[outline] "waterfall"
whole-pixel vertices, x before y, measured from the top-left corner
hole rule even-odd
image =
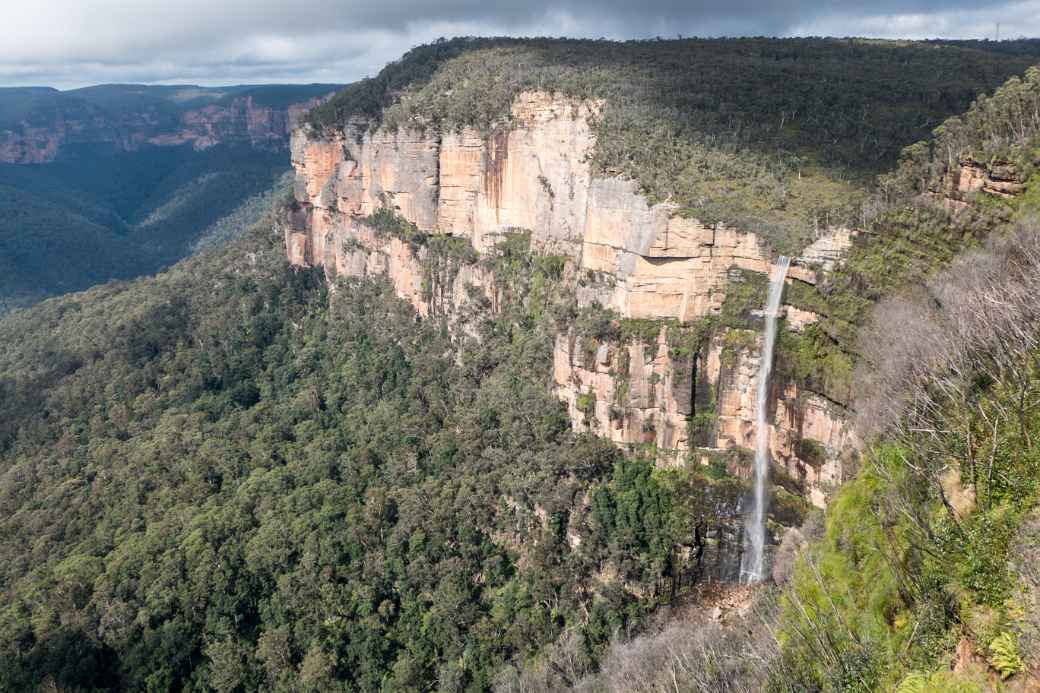
[[[770,281],[768,297],[764,315],[765,327],[757,381],[756,410],[755,484],[752,503],[745,526],[745,544],[741,568],[741,583],[750,584],[762,580],[764,576],[765,527],[767,504],[767,490],[769,471],[769,424],[767,420],[769,385],[776,335],[776,323],[786,276],[791,261],[788,257],[780,256]]]

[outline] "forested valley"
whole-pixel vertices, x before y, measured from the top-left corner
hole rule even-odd
[[[662,322],[692,341],[664,347],[692,351],[712,329],[752,333],[764,283],[737,271],[719,312],[694,323],[625,319],[577,296],[591,278],[566,257],[533,247],[529,231],[512,228],[479,254],[463,237],[423,232],[387,207],[355,220],[376,237],[426,259],[424,295],[464,264],[494,279],[451,310],[419,313],[381,278],[360,279],[288,264],[284,224],[301,209],[296,191],[271,194],[204,234],[184,232],[196,253],[153,277],[108,282],[0,318],[0,691],[386,691],[608,692],[1027,691],[1040,679],[1040,458],[1038,454],[1040,341],[1040,73],[1035,42],[891,43],[853,40],[604,42],[467,38],[423,46],[314,111],[307,126],[321,132],[362,116],[374,127],[497,128],[517,92],[534,87],[607,102],[592,126],[599,138],[591,159],[596,174],[628,176],[650,200],[673,200],[683,215],[748,225],[776,253],[805,245],[815,224],[853,223],[858,233],[838,264],[816,284],[791,282],[784,303],[818,317],[799,332],[781,315],[776,376],[848,405],[861,442],[825,511],[810,508],[797,482],[775,469],[769,522],[779,535],[767,581],[740,590],[741,607],[714,614],[704,607],[715,588],[730,588],[749,482],[729,464],[747,450],[696,451],[666,466],[652,443],[623,447],[575,428],[552,388],[554,338],[568,330],[613,340],[657,339]],[[950,179],[968,165],[1004,172],[1013,192],[963,191]],[[758,101],[754,89],[727,90],[729,67],[749,86],[796,75],[788,101]],[[905,92],[885,92],[886,73],[905,65]],[[865,78],[846,94],[832,85],[856,65]],[[687,90],[695,72],[706,85],[697,97]]]
[[[557,272],[514,239],[491,261],[512,268],[507,311],[492,317],[475,305],[470,338],[455,343],[441,320],[417,321],[410,307],[374,283],[352,283],[329,292],[319,272],[290,270],[269,221],[218,251],[208,251],[153,279],[111,284],[15,314],[2,323],[2,526],[4,605],[2,614],[0,688],[18,691],[53,685],[65,690],[369,690],[488,689],[498,667],[566,634],[578,644],[573,654],[591,661],[612,637],[638,622],[650,605],[713,567],[686,552],[696,533],[725,521],[714,509],[731,507],[745,486],[736,478],[711,478],[695,468],[664,473],[592,436],[577,436],[547,386],[551,321],[572,319]],[[599,586],[619,580],[638,587],[653,600],[635,601],[627,590]]]

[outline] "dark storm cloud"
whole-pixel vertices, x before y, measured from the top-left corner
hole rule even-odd
[[[349,81],[371,73],[413,45],[446,35],[535,35],[634,38],[655,36],[784,35],[851,35],[903,37],[993,37],[999,22],[1004,36],[1040,35],[1040,1],[978,3],[959,0],[878,0],[872,3],[811,0],[726,0],[573,0],[508,2],[503,0],[442,0],[434,3],[411,0],[179,0],[41,0],[5,7],[0,25],[0,84],[53,84],[71,86],[107,81],[188,81],[211,83],[274,81]]]

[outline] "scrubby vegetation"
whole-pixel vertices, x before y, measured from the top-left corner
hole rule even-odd
[[[443,41],[414,49],[372,78],[350,86],[310,116],[318,128],[340,128],[357,116],[374,125],[450,129],[507,127],[512,101],[521,90],[540,90],[603,102],[594,126],[598,139],[592,161],[599,174],[623,174],[636,179],[652,200],[677,203],[681,212],[709,222],[721,220],[761,234],[780,252],[792,253],[812,241],[817,228],[858,219],[874,176],[893,167],[903,147],[926,136],[947,117],[964,111],[978,94],[990,91],[1038,60],[1037,45],[1023,41],[1016,52],[996,52],[985,42],[955,44],[869,41],[853,39],[770,39],[635,41],[468,39]]]
[[[909,286],[915,286],[948,266],[958,254],[982,246],[991,236],[1040,211],[1036,171],[1040,158],[1040,68],[1032,68],[987,96],[980,96],[963,115],[951,117],[935,130],[934,138],[907,147],[896,169],[882,176],[857,240],[840,265],[816,289],[794,281],[786,291],[785,302],[821,315],[819,324],[801,336],[785,335],[778,345],[778,368],[813,383],[812,387],[838,401],[850,402],[853,396],[852,373],[858,355],[861,329],[878,301]],[[986,171],[995,166],[1021,182],[1024,193],[1008,199],[981,192],[969,194],[966,207],[953,214],[945,199],[962,162],[980,162]]]
[[[1037,506],[1040,472],[1036,452],[1040,319],[1035,298],[1040,276],[1040,228],[1033,199],[1039,123],[1035,115],[1040,74],[1034,69],[937,131],[935,144],[912,147],[902,168],[887,179],[888,190],[900,190],[869,226],[843,265],[818,291],[794,282],[787,300],[825,315],[818,328],[780,340],[777,357],[779,374],[811,381],[834,369],[855,386],[858,429],[870,444],[859,473],[832,501],[823,530],[805,529],[811,542],[783,587],[761,597],[751,619],[737,619],[708,642],[698,636],[699,622],[681,618],[641,638],[612,646],[598,674],[584,681],[588,691],[950,691],[1033,690],[1040,667],[1038,640]],[[967,208],[952,216],[931,196],[944,190],[944,178],[968,157],[987,166],[1010,164],[1025,175],[1024,193],[1010,200],[970,194]],[[736,291],[726,312],[739,326],[747,291]],[[781,548],[778,561],[791,558]]]
[[[647,691],[946,691],[1033,690],[1040,670],[1040,574],[1037,570],[1039,466],[1036,455],[1040,315],[1036,302],[1040,264],[1037,184],[1040,72],[1033,68],[936,130],[935,140],[908,148],[897,171],[883,177],[861,234],[843,264],[817,287],[791,282],[786,302],[821,314],[821,322],[798,333],[784,333],[777,347],[777,374],[856,407],[857,428],[869,444],[858,475],[835,496],[823,527],[816,523],[788,535],[775,553],[780,587],[765,589],[747,615],[732,615],[721,625],[700,614],[679,614],[631,640],[620,638],[607,650],[596,673],[586,669],[578,690],[594,692]],[[757,328],[754,312],[763,302],[764,278],[741,272],[733,276],[721,314],[707,326],[724,328],[739,342],[745,330]],[[551,691],[562,686],[555,672],[571,661],[561,641],[536,665],[501,683],[502,691]],[[965,161],[1015,179],[1019,194],[1005,199],[986,192],[960,194],[952,190],[951,178]],[[811,464],[822,452],[803,440],[796,451]],[[654,325],[641,325],[634,338],[652,335]],[[962,206],[955,215],[947,206],[947,194]],[[811,542],[792,569],[799,543]]]
[[[1020,648],[1021,639],[1033,632],[1038,583],[1012,548],[1036,507],[1040,476],[1034,441],[1038,424],[1036,355],[1040,352],[1040,318],[1034,298],[1040,276],[1040,230],[1033,222],[1009,239],[995,240],[988,250],[966,256],[930,284],[930,294],[893,299],[880,307],[864,340],[870,373],[861,402],[862,414],[883,438],[856,481],[844,488],[829,511],[826,537],[806,555],[791,591],[785,595],[783,657],[803,687],[818,690],[984,690],[986,667],[1008,679],[1040,664],[1040,650]],[[967,643],[957,674],[947,672],[959,641]],[[1033,556],[1037,548],[1027,544],[1017,549]]]
[[[860,428],[871,442],[857,477],[841,489],[828,508],[824,526],[813,517],[801,532],[791,531],[775,554],[774,574],[782,586],[763,588],[745,613],[731,613],[723,622],[712,621],[706,612],[677,613],[632,639],[618,638],[604,654],[596,671],[586,666],[577,690],[589,693],[676,692],[935,691],[966,692],[1034,690],[1040,670],[1040,510],[1040,460],[1037,456],[1040,331],[1040,222],[1025,222],[930,277],[925,291],[905,293],[882,301],[861,338],[863,364],[857,376]],[[559,691],[559,670],[572,663],[565,640],[546,651],[537,665],[501,681],[498,691]],[[802,552],[787,547],[810,541]]]

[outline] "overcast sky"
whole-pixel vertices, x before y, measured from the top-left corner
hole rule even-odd
[[[0,16],[0,86],[45,85],[66,88],[106,82],[189,83],[212,85],[271,82],[348,82],[373,73],[412,46],[440,37],[463,35],[568,36],[624,38],[663,36],[817,35],[922,38],[994,38],[999,23],[1001,37],[1040,36],[1040,0],[1018,2],[946,0],[830,0],[464,0],[78,0],[4,0]]]

